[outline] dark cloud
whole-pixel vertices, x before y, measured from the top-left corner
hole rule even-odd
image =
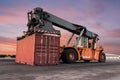
[[[101,2],[97,1],[99,2],[95,2],[93,8],[93,13],[94,17],[96,15],[102,14],[105,10],[105,6],[106,8],[105,4],[106,6],[105,2]]]
[[[89,22],[94,26],[91,26],[97,29],[106,30],[108,29],[101,23],[93,19],[92,18]]]

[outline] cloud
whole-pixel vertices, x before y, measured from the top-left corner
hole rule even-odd
[[[93,6],[93,7],[91,11],[91,12],[93,16],[98,16],[102,14],[105,10],[106,6],[106,3],[101,1],[91,1],[91,2]]]
[[[0,36],[0,54],[15,54],[16,52],[16,40],[15,39],[6,37]]]
[[[10,44],[12,43],[8,44],[10,43],[6,44],[0,43],[0,54],[16,54],[16,45],[14,44]]]
[[[107,52],[111,52],[116,53],[120,52],[118,49],[118,47],[120,47],[117,43],[119,43],[120,42],[114,43],[117,41],[113,40],[120,37],[119,31],[120,32],[119,27],[118,29],[114,29],[112,24],[114,23],[114,24],[118,25],[117,21],[119,21],[119,18],[117,17],[118,20],[116,20],[112,17],[116,16],[120,16],[118,14],[114,15],[113,12],[115,13],[117,13],[113,11],[115,10],[111,10],[111,12],[107,12],[106,11],[108,7],[107,8],[108,4],[106,6],[106,2],[100,1],[96,0],[98,1],[93,0],[93,1],[86,0],[80,1],[64,1],[66,2],[59,1],[58,3],[56,0],[54,4],[52,1],[49,1],[51,3],[47,3],[48,1],[34,1],[30,0],[28,3],[28,0],[24,1],[20,1],[14,0],[15,1],[10,2],[12,1],[5,2],[7,1],[0,1],[1,6],[0,7],[0,30],[1,34],[0,39],[0,53],[15,53],[15,49],[16,43],[15,38],[9,38],[12,37],[13,37],[14,34],[18,34],[22,33],[23,30],[25,30],[25,27],[27,23],[27,12],[31,10],[35,7],[39,6],[43,8],[44,10],[49,12],[68,21],[82,25],[86,26],[88,29],[96,33],[100,34],[101,37]],[[65,30],[60,29],[62,34],[61,40],[61,44],[66,44],[67,41],[70,36],[71,33],[65,32]],[[109,13],[113,15],[110,15],[112,16],[106,15],[102,15],[106,12],[108,15]],[[11,33],[10,37],[4,37],[7,36]],[[24,27],[19,29],[20,28],[18,26]],[[105,26],[111,26],[108,28]],[[109,22],[109,17],[111,17],[110,20]],[[106,40],[108,41],[109,43],[106,42]],[[113,30],[111,29],[110,28],[113,28]],[[117,8],[116,11],[118,10]],[[113,39],[108,39],[111,38]],[[109,41],[114,41],[112,42]],[[73,41],[72,44],[74,43]],[[5,4],[2,4],[3,3]]]
[[[116,42],[111,42],[107,41],[109,42],[104,42],[104,46],[102,47],[104,47],[104,51],[108,53],[119,54],[120,54],[120,48],[119,50],[120,46],[120,43]]]
[[[110,37],[116,38],[120,38],[120,29],[112,29],[114,30],[109,30],[111,31],[107,32],[109,34],[106,34]]]
[[[16,43],[16,42],[15,38],[12,38],[0,36],[0,43]]]
[[[27,17],[25,9],[21,7],[12,8],[10,7],[11,8],[5,7],[0,7],[1,12],[0,13],[4,13],[5,14],[1,14],[0,17],[0,25],[2,25],[7,26],[5,25],[10,26],[10,24],[14,24],[19,25],[25,24],[27,21]]]

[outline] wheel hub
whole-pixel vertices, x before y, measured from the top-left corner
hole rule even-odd
[[[69,56],[70,59],[73,60],[74,60],[74,54],[72,53],[70,53]]]

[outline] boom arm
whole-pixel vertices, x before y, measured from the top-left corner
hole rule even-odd
[[[52,25],[52,24],[56,26],[69,31],[73,33],[74,34],[75,34],[79,35],[83,29],[85,30],[83,34],[83,35],[88,37],[91,38],[96,38],[98,35],[94,33],[89,31],[83,26],[75,24],[72,23],[62,19],[58,17],[47,12],[43,11],[43,9],[38,7],[39,8],[34,8],[34,11],[29,12],[28,15],[28,27],[34,27],[39,25],[39,29],[41,29],[41,27],[45,28],[46,29],[50,29],[47,24]]]

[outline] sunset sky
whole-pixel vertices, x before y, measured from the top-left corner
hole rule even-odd
[[[120,54],[120,0],[0,0],[0,54],[15,54],[16,52],[16,38],[17,36],[21,36],[23,34],[22,32],[27,30],[27,25],[26,27],[27,21],[27,12],[31,11],[33,8],[37,7],[41,7],[45,10],[49,12],[73,23],[74,23],[86,26],[87,29],[96,33],[99,34],[100,38],[99,44],[103,46],[106,53],[109,53]],[[65,37],[71,34],[67,32],[61,29],[60,28],[62,35],[63,35],[61,40],[65,40],[66,39]]]

